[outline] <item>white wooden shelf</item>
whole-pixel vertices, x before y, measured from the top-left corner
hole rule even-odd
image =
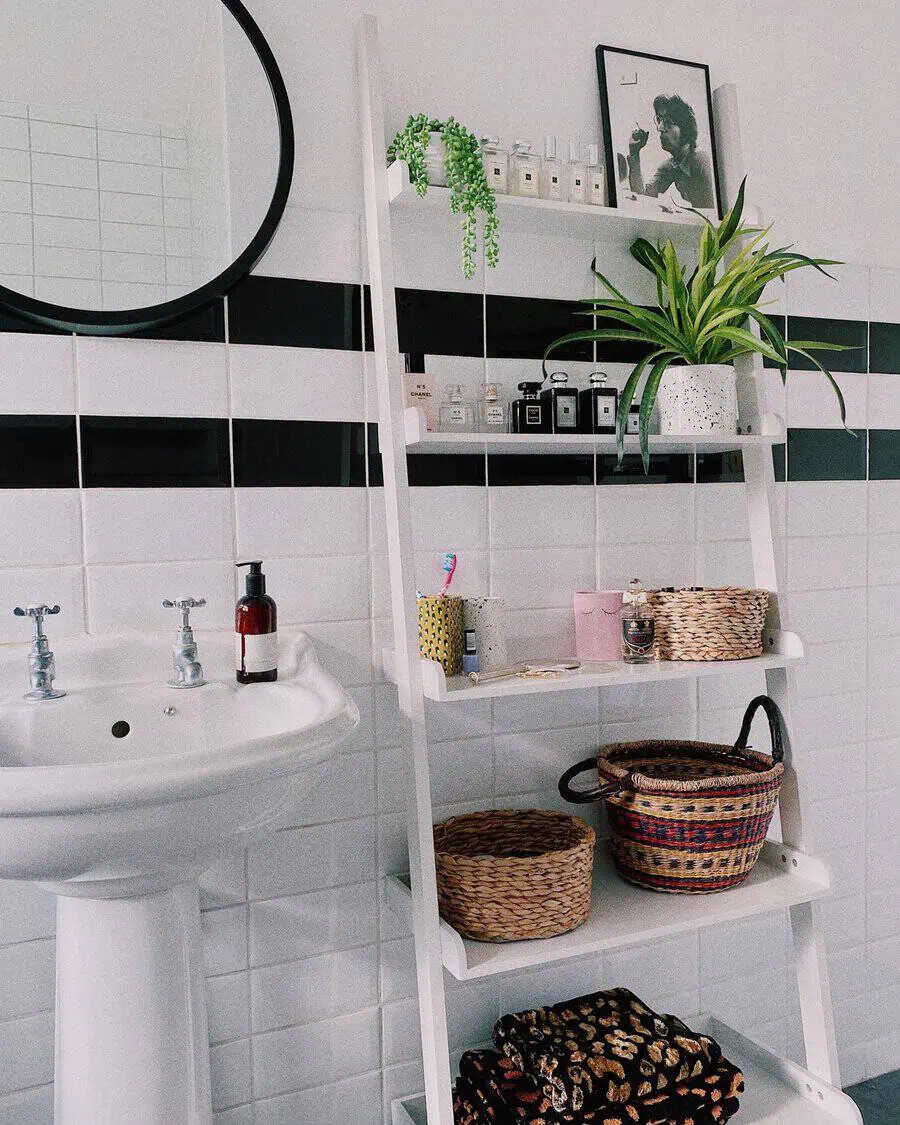
[[[745,1078],[746,1091],[740,1098],[741,1108],[735,1121],[743,1125],[864,1125],[860,1111],[849,1096],[820,1080],[799,1065],[775,1055],[712,1016],[703,1014],[686,1019],[690,1027],[698,1033],[705,1033],[716,1039],[728,1059],[741,1068]],[[393,1125],[429,1125],[424,1095],[396,1100],[392,1104]]]
[[[595,237],[606,242],[627,245],[637,238],[682,240],[697,244],[704,221],[689,212],[664,211],[662,204],[648,203],[644,212],[633,213],[610,207],[568,203],[503,194],[496,194],[496,207],[501,229],[501,254],[503,230],[538,235],[577,237]],[[417,195],[410,182],[405,162],[397,161],[387,169],[388,195],[393,212],[424,221],[439,221],[458,232],[459,217],[451,214],[449,206],[450,188],[429,186],[424,197]]]
[[[799,635],[789,632],[782,632],[766,638],[766,654],[760,657],[734,661],[691,662],[687,661],[658,661],[645,665],[628,665],[621,661],[602,663],[585,663],[579,669],[560,673],[558,678],[531,678],[516,676],[474,684],[464,674],[447,678],[439,662],[421,659],[421,667],[424,693],[426,698],[439,702],[463,702],[471,700],[622,685],[641,684],[742,673],[753,670],[764,672],[774,669],[797,666],[805,661],[804,647]],[[393,649],[387,648],[383,650],[383,674],[389,682],[397,682]]]
[[[413,406],[405,410],[404,421],[408,452],[420,454],[589,454],[613,454],[617,452],[615,435],[553,434],[522,435],[509,433],[493,434],[427,432],[423,413]],[[770,446],[785,443],[785,428],[777,415],[765,415],[759,434],[719,435],[650,435],[651,453],[692,452],[728,452],[746,448]],[[637,435],[628,435],[625,442],[626,453],[641,452]]]
[[[471,980],[637,944],[774,911],[823,898],[829,893],[830,877],[826,864],[776,841],[767,841],[758,864],[743,885],[714,895],[667,895],[642,889],[624,881],[615,871],[605,842],[598,849],[595,864],[591,915],[584,926],[556,938],[496,944],[466,940],[444,919],[440,922],[443,966],[458,980]],[[407,876],[392,876],[386,882],[389,903],[399,915],[411,920],[411,897]]]

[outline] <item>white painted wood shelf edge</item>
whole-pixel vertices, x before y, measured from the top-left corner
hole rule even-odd
[[[555,938],[498,944],[465,940],[447,921],[440,921],[443,966],[458,980],[472,980],[659,939],[773,911],[823,898],[830,892],[830,874],[824,861],[769,839],[753,872],[741,886],[715,895],[666,895],[644,890],[622,880],[614,868],[606,842],[599,846],[595,864],[591,916],[580,928]],[[386,886],[390,906],[408,922],[411,918],[411,897],[407,875],[387,877]]]
[[[418,454],[480,454],[493,453],[531,455],[586,454],[615,454],[617,450],[615,435],[561,434],[525,435],[508,433],[492,434],[427,432],[424,413],[415,407],[408,407],[404,416],[407,451]],[[650,435],[650,450],[658,454],[677,452],[724,452],[783,444],[786,440],[784,423],[779,415],[765,414],[758,433],[731,435],[712,434],[684,435]],[[626,452],[637,454],[641,451],[637,435],[628,435],[625,442]]]
[[[741,1096],[740,1125],[864,1125],[860,1112],[849,1096],[818,1079],[796,1063],[777,1056],[710,1015],[702,1014],[686,1018],[692,1029],[712,1035],[720,1044],[726,1056],[743,1070],[747,1092]],[[424,1094],[396,1100],[392,1103],[393,1125],[428,1125]]]
[[[784,631],[765,638],[765,655],[745,660],[696,662],[682,661],[659,661],[646,665],[628,665],[623,662],[584,665],[575,671],[561,673],[557,679],[527,678],[518,675],[473,685],[465,674],[447,678],[439,662],[421,659],[423,691],[426,698],[439,702],[457,702],[514,695],[543,693],[611,686],[651,683],[676,680],[794,667],[806,660],[803,642],[796,633]],[[396,682],[394,651],[385,647],[382,656],[384,676],[390,682]]]
[[[664,211],[662,205],[648,203],[645,210],[634,213],[611,207],[554,201],[497,193],[495,197],[502,238],[502,229],[548,236],[595,237],[606,242],[629,244],[636,238],[685,240],[698,244],[703,220],[689,212]],[[388,195],[392,211],[420,220],[440,220],[458,230],[458,217],[450,213],[448,187],[429,186],[425,195],[420,197],[410,183],[408,169],[404,162],[396,161],[387,168]],[[754,222],[755,209],[748,206],[745,210],[745,221]]]

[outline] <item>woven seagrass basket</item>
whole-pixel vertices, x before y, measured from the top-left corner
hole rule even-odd
[[[602,747],[597,756],[568,769],[558,784],[563,797],[578,804],[606,799],[611,834],[610,851],[617,870],[628,881],[647,889],[674,894],[707,894],[726,890],[742,883],[756,865],[777,804],[784,773],[781,716],[775,702],[762,695],[750,702],[735,746],[667,740],[614,744]],[[772,739],[772,757],[747,749],[747,742],[754,715],[760,706],[766,711]],[[578,774],[596,768],[601,786],[590,790],[572,790],[570,783]]]
[[[553,937],[577,928],[587,920],[590,910],[596,832],[580,818],[552,811],[526,810],[490,810],[456,817],[434,827],[438,897],[441,916],[465,937],[484,942],[503,942]]]
[[[763,652],[763,634],[770,594],[764,590],[727,587],[725,588],[650,592],[647,597],[655,612],[657,657],[662,660],[696,661],[738,660],[761,656]]]

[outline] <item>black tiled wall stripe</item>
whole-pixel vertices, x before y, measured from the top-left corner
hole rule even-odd
[[[126,417],[82,417],[81,422],[83,483],[85,487],[228,487],[231,482],[227,419]]]

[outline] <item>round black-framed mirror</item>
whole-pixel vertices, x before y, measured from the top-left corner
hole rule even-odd
[[[99,309],[75,307],[42,299],[0,284],[0,307],[20,317],[55,329],[87,335],[112,336],[152,329],[175,321],[228,291],[235,283],[248,274],[264,253],[278,226],[286,207],[293,176],[295,145],[293,119],[286,85],[274,55],[260,28],[241,0],[214,0],[229,12],[244,35],[261,67],[274,103],[278,155],[271,198],[255,232],[240,252],[212,277],[185,293],[144,307]]]

